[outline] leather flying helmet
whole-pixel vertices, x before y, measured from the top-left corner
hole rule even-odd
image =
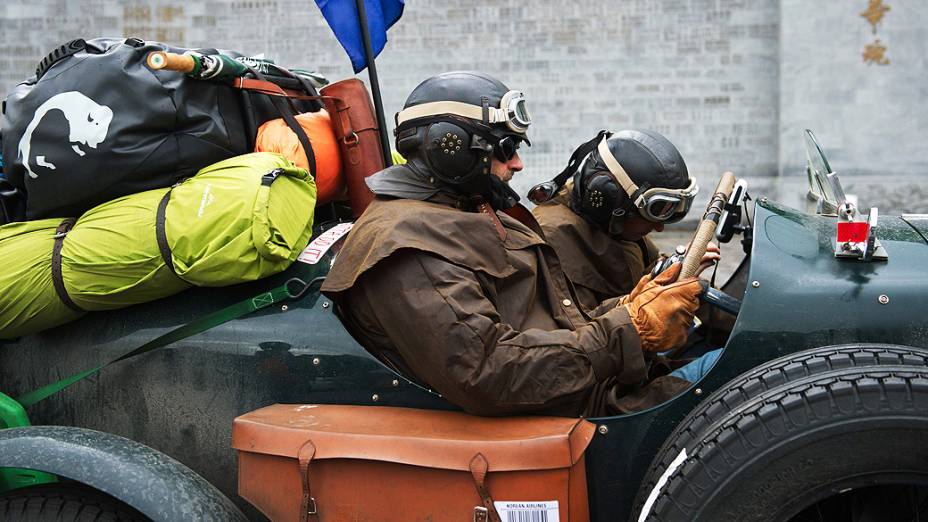
[[[673,223],[685,217],[699,188],[689,176],[684,160],[675,146],[658,132],[644,130],[623,130],[602,139],[583,165],[574,176],[574,186],[571,196],[574,211],[613,235],[621,232],[623,218],[629,215],[637,215],[654,223]]]
[[[529,143],[526,132],[532,121],[522,93],[510,89],[498,80],[484,73],[468,71],[442,73],[420,83],[408,97],[403,110],[396,114],[396,147],[399,153],[409,158],[418,158],[441,183],[464,195],[481,195],[491,192],[490,164],[492,156],[505,162],[514,156],[521,142]]]

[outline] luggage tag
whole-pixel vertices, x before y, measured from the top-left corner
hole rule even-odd
[[[559,514],[559,503],[556,499],[552,501],[495,501],[494,505],[502,521],[507,522],[557,522],[561,520]]]
[[[340,223],[322,234],[309,243],[298,258],[298,261],[312,265],[316,264],[325,254],[329,249],[351,230],[353,223]]]

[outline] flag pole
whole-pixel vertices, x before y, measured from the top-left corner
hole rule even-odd
[[[364,0],[355,0],[358,11],[361,33],[372,92],[379,129],[384,165],[388,167],[393,165],[390,149],[390,144],[385,121],[383,106],[370,36],[369,32]]]

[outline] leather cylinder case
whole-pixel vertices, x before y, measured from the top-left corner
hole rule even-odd
[[[332,119],[342,158],[345,179],[352,211],[355,217],[359,216],[373,199],[374,195],[366,185],[365,178],[385,168],[382,152],[379,130],[372,102],[367,89],[362,81],[352,78],[333,83],[320,90],[323,102]]]
[[[596,428],[586,420],[554,417],[487,418],[455,412],[367,406],[318,405],[277,405],[247,413],[234,421],[232,444],[238,451],[238,493],[274,521],[347,521],[364,522],[545,520],[549,522],[585,522],[589,520],[584,454]]]

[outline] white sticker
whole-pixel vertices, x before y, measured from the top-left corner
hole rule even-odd
[[[341,223],[328,230],[316,238],[306,247],[298,258],[299,261],[312,265],[317,263],[329,249],[333,245],[352,229],[353,223]]]
[[[495,501],[494,505],[501,518],[502,522],[560,522],[558,500],[552,501],[531,502],[525,501]]]
[[[662,489],[667,482],[669,478],[673,473],[688,458],[685,446],[674,460],[670,464],[661,476],[650,493],[639,515],[638,522],[645,521]]]

